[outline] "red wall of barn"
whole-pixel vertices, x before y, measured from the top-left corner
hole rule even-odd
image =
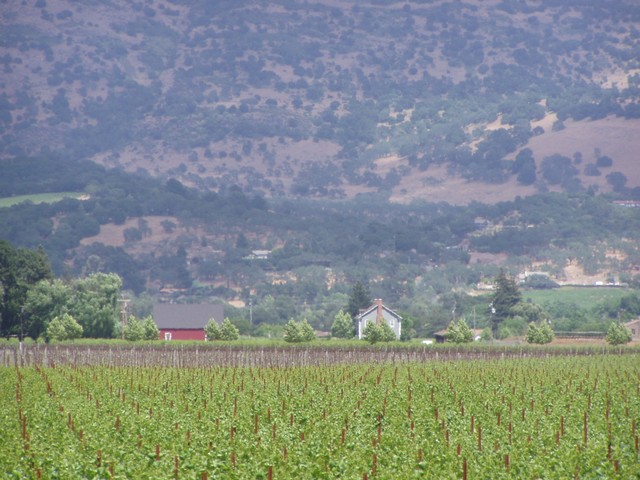
[[[159,336],[160,340],[165,340],[165,332],[171,332],[171,340],[205,340],[205,334],[204,329],[161,329]]]

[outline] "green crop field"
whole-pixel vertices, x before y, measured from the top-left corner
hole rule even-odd
[[[612,300],[618,300],[624,296],[638,291],[633,289],[613,287],[562,287],[557,289],[537,290],[527,290],[523,291],[523,299],[529,299],[535,303],[542,305],[546,303],[556,302],[573,303],[585,309],[591,309],[599,303]]]
[[[301,353],[294,363],[285,349],[268,352],[278,363],[265,362],[264,351],[243,359],[255,366],[240,366],[224,361],[231,351],[220,350],[214,363],[199,350],[189,352],[201,363],[190,368],[152,365],[181,362],[181,350],[163,349],[143,355],[124,350],[80,351],[64,347],[58,350],[59,364],[49,359],[13,366],[7,353],[0,369],[0,395],[3,407],[0,417],[0,470],[3,478],[240,478],[347,478],[351,479],[466,478],[637,478],[640,473],[639,431],[640,413],[640,357],[633,349],[621,354],[514,358],[498,354],[482,359],[406,361],[358,361],[367,352],[351,350],[312,359]]]
[[[78,199],[85,195],[83,192],[58,192],[56,193],[49,193],[25,195],[16,196],[10,197],[0,198],[0,208],[3,208],[30,201],[35,204],[42,203],[53,203],[61,200],[65,198],[73,198]]]

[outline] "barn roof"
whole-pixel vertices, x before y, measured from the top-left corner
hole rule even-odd
[[[212,317],[218,323],[222,323],[224,316],[224,309],[223,305],[215,304],[155,304],[153,307],[153,317],[155,322],[159,329],[203,329]]]

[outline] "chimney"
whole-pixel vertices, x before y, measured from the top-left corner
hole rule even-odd
[[[376,324],[381,324],[384,320],[382,299],[378,298],[376,300],[375,298],[375,303],[377,306],[377,311]]]

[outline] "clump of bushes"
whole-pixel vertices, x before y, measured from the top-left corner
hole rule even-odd
[[[239,337],[239,329],[226,317],[220,326],[212,317],[205,327],[206,340],[211,341],[219,340],[226,341],[236,341]]]

